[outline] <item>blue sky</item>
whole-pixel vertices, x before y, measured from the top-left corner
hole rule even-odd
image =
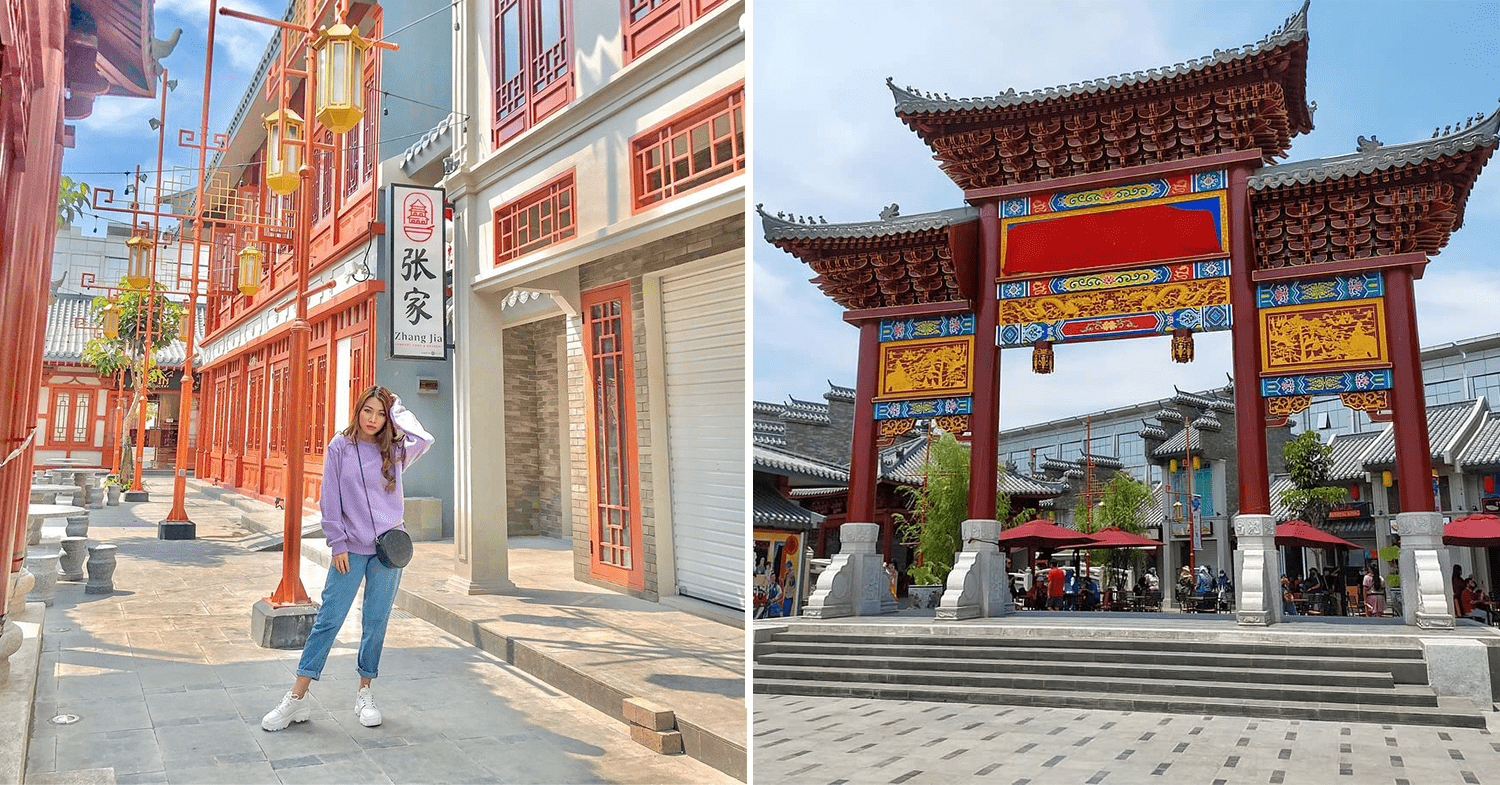
[[[123,190],[130,180],[123,174],[139,165],[143,173],[155,174],[158,134],[149,125],[149,120],[158,117],[161,107],[159,100],[116,97],[97,98],[91,116],[73,123],[77,128],[75,148],[65,152],[62,173],[93,186],[114,189],[117,201],[125,199]],[[177,129],[186,128],[197,134],[200,124],[207,42],[209,0],[157,0],[155,4],[155,36],[166,40],[176,27],[184,31],[177,47],[162,63],[179,86],[167,95],[164,170],[176,165],[197,167],[197,151],[177,146]],[[222,16],[218,19],[210,115],[210,133],[224,132],[270,39],[272,27]],[[278,18],[286,8],[285,0],[221,0],[220,6]],[[96,211],[101,218],[83,217],[74,223],[85,231],[104,230],[106,218],[125,221],[124,216],[102,211]]]
[[[960,206],[961,194],[930,158],[930,152],[894,115],[885,79],[958,98],[1040,88],[1168,65],[1260,40],[1296,11],[1301,2],[971,2],[915,3],[892,0],[757,1],[752,26],[752,199],[773,212],[822,215],[832,222],[873,220],[894,201],[905,215]],[[1307,98],[1318,103],[1313,132],[1294,138],[1288,161],[1353,152],[1358,135],[1375,135],[1386,144],[1425,139],[1438,127],[1494,111],[1500,98],[1500,3],[1313,1],[1310,11]],[[1230,366],[1229,332],[1197,336],[1197,360],[1189,365],[1171,364],[1166,337],[1057,347],[1054,374],[1034,376],[1026,349],[1002,352],[1001,426],[1020,426],[1170,395],[1172,385],[1191,390],[1224,385]],[[760,401],[820,400],[829,380],[852,387],[856,365],[856,331],[841,321],[841,310],[811,284],[808,267],[763,241],[758,218],[748,232],[753,280],[753,397]],[[1421,343],[1425,346],[1500,331],[1500,161],[1491,160],[1470,197],[1464,224],[1416,285]]]

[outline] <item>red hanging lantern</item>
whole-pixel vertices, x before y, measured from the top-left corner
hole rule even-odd
[[[1491,474],[1484,476],[1484,492],[1487,494],[1495,494],[1495,475]]]
[[[1356,485],[1352,485],[1349,490],[1350,496],[1353,501],[1360,501],[1360,486]]]

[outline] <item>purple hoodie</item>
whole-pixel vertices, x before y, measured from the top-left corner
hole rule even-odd
[[[336,435],[326,448],[321,499],[322,527],[333,556],[346,552],[364,555],[375,555],[374,539],[378,534],[402,524],[403,512],[402,472],[431,447],[434,439],[396,397],[388,415],[398,434],[393,444],[399,459],[395,466],[395,487],[386,492],[386,482],[381,471],[381,455],[375,444]]]

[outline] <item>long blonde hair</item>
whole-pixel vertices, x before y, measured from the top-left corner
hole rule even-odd
[[[382,466],[381,473],[386,482],[386,492],[395,490],[397,457],[396,453],[395,430],[390,414],[394,401],[393,393],[381,386],[375,384],[362,393],[352,411],[350,423],[340,433],[352,442],[363,438],[359,422],[359,415],[365,404],[371,398],[377,398],[385,408],[386,420],[382,427],[374,436],[374,442],[380,453]]]

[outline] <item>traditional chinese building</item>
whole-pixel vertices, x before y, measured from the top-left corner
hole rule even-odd
[[[611,5],[555,0],[518,0],[459,6],[454,109],[468,119],[453,129],[445,188],[455,207],[455,313],[458,451],[455,583],[473,593],[511,590],[506,545],[510,535],[542,535],[570,541],[574,576],[586,582],[735,619],[746,609],[744,374],[745,4],[739,0],[640,2]]]
[[[1231,331],[1238,506],[1234,524],[1242,560],[1237,611],[1241,624],[1274,624],[1281,616],[1274,597],[1274,529],[1269,492],[1266,430],[1309,408],[1314,397],[1337,395],[1344,406],[1393,423],[1408,624],[1451,628],[1452,606],[1442,559],[1442,518],[1426,488],[1432,472],[1412,285],[1462,222],[1466,196],[1499,141],[1500,112],[1478,116],[1425,140],[1390,146],[1362,139],[1350,155],[1280,164],[1294,136],[1312,131],[1313,108],[1306,100],[1307,5],[1259,42],[1160,69],[1035,91],[959,99],[890,84],[896,114],[931,150],[941,169],[963,190],[966,207],[914,216],[883,215],[881,221],[843,225],[761,211],[766,239],[810,265],[818,285],[861,332],[849,518],[870,522],[877,478],[876,441],[903,432],[930,415],[945,429],[973,434],[970,516],[977,533],[992,527],[999,394],[998,351],[1028,347],[1036,373],[1050,373],[1056,349],[1080,341],[1171,334],[1173,361],[1191,362],[1194,332]],[[939,608],[952,619],[1009,604],[976,583],[962,606]],[[878,609],[871,600],[851,595],[814,597],[809,607],[834,615]],[[988,584],[992,555],[976,552],[969,571],[949,580]],[[860,529],[860,555],[847,561],[853,577],[837,585],[861,587],[866,530]]]
[[[313,179],[288,197],[275,192],[268,181],[268,131],[262,119],[277,110],[280,89],[272,66],[282,54],[279,34],[271,39],[227,129],[227,145],[213,158],[205,184],[206,220],[227,219],[213,227],[204,334],[199,350],[201,402],[196,476],[264,500],[293,497],[313,506],[319,498],[324,447],[351,420],[352,399],[373,383],[392,389],[438,439],[431,453],[402,477],[406,495],[441,498],[449,521],[452,501],[451,368],[442,351],[433,359],[393,359],[395,330],[408,315],[399,297],[394,303],[391,282],[400,278],[402,260],[391,260],[390,188],[394,183],[418,181],[398,169],[406,147],[447,114],[450,32],[439,18],[409,27],[423,12],[410,3],[351,3],[345,22],[373,41],[394,30],[400,49],[367,58],[361,79],[365,113],[353,130],[337,135],[313,118],[303,118],[315,145]],[[294,199],[309,199],[312,211],[307,290],[309,322],[307,452],[297,456],[287,424],[295,287],[292,235]],[[433,323],[440,334],[445,314],[441,302],[423,303],[423,330]],[[284,227],[257,231],[226,220],[256,214]],[[305,81],[293,75],[288,82],[288,106],[302,107]],[[424,218],[430,234],[443,231],[443,205],[434,203]],[[239,254],[248,247],[264,253],[258,270],[241,270]],[[303,488],[287,488],[289,461],[303,460]],[[429,261],[427,273],[444,276],[440,253]],[[300,3],[290,2],[285,19],[304,13]],[[333,25],[334,4],[329,3],[321,24]]]

